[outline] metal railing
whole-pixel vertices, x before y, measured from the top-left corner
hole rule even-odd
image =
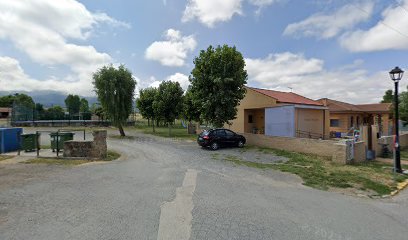
[[[323,139],[324,135],[319,133],[315,133],[306,131],[302,131],[298,130],[296,132],[296,137],[303,138],[321,139]]]

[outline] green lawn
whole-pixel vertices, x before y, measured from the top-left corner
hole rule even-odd
[[[188,134],[187,129],[182,127],[179,126],[181,125],[174,126],[171,129],[171,133],[169,136],[169,131],[168,127],[155,127],[155,132],[153,132],[152,126],[149,126],[140,124],[135,126],[136,130],[140,131],[146,134],[149,134],[162,137],[171,138],[185,139],[192,140],[196,140],[197,136],[198,135],[192,134]]]
[[[285,151],[266,148],[254,148],[254,150],[259,151],[265,154],[273,154],[288,158],[287,162],[272,164],[257,163],[244,161],[238,157],[232,156],[226,156],[223,160],[234,162],[236,164],[265,169],[268,168],[278,170],[295,174],[301,177],[304,181],[304,185],[319,189],[326,190],[333,188],[352,188],[370,192],[372,196],[379,195],[377,196],[387,195],[396,189],[398,183],[408,179],[408,175],[393,174],[391,165],[373,161],[369,162],[351,165],[343,165],[334,163],[330,159],[313,155]],[[213,156],[216,160],[218,156]]]
[[[23,162],[23,163],[30,164],[45,164],[66,165],[80,165],[86,163],[93,162],[93,160],[81,159],[76,160],[59,158],[34,158]],[[96,162],[111,161],[118,159],[121,155],[118,153],[114,151],[110,150],[108,150],[106,159],[98,160]]]
[[[0,155],[0,161],[1,161],[12,158],[14,156],[4,155]]]

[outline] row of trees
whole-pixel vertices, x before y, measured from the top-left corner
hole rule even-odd
[[[226,123],[235,118],[237,111],[236,107],[245,94],[245,86],[247,78],[247,73],[244,68],[245,64],[242,54],[233,47],[225,45],[214,48],[211,46],[200,52],[199,56],[194,59],[195,66],[191,73],[189,80],[191,84],[185,94],[177,82],[163,81],[158,88],[147,88],[140,91],[137,105],[143,117],[153,121],[164,121],[168,125],[170,133],[171,126],[176,118],[182,118],[190,122],[192,121],[205,122],[217,127],[221,127]],[[154,132],[154,124],[152,124]]]
[[[402,91],[404,92],[399,93],[399,119],[407,123],[408,121],[408,89],[407,87],[407,91]],[[382,100],[381,103],[394,103],[394,95],[393,90],[387,90],[384,95]]]
[[[92,109],[90,109],[88,101],[84,98],[81,98],[77,95],[68,95],[65,101],[66,108],[69,114],[66,116],[65,111],[61,106],[56,105],[45,109],[41,103],[35,103],[31,96],[24,94],[17,93],[12,95],[8,95],[0,97],[0,107],[15,107],[15,114],[22,116],[16,118],[19,120],[52,120],[73,119],[77,119],[80,117],[86,120],[91,119]],[[100,113],[100,109],[96,106],[94,107],[95,113]],[[28,115],[30,119],[26,119]]]
[[[189,78],[190,88],[184,93],[178,82],[164,81],[156,88],[148,88],[140,90],[139,97],[136,102],[142,116],[150,120],[154,131],[154,122],[161,121],[167,123],[170,132],[173,123],[176,118],[183,118],[189,121],[205,122],[217,127],[221,127],[236,117],[238,102],[244,97],[247,78],[244,59],[242,55],[236,48],[225,45],[214,48],[210,46],[205,50],[200,51],[199,56],[194,59],[194,67]],[[131,72],[122,65],[117,68],[110,65],[97,70],[93,76],[94,87],[103,111],[115,126],[119,128],[121,136],[126,136],[123,127],[132,111],[134,93],[136,82]]]

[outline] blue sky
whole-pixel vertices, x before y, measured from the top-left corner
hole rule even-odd
[[[188,76],[193,66],[193,60],[200,50],[212,45],[224,44],[235,45],[245,58],[249,75],[248,84],[252,86],[287,91],[291,88],[295,92],[314,99],[325,97],[358,103],[379,101],[386,89],[393,87],[386,72],[398,65],[408,71],[408,0],[312,0],[308,1],[298,0],[159,0],[145,1],[81,0],[41,0],[33,1],[25,0],[17,1],[0,1],[0,90],[13,91],[53,90],[84,95],[93,95],[91,73],[105,64],[125,64],[132,72],[138,83],[138,89],[158,85],[160,81],[170,79],[179,82],[185,89],[188,84]],[[407,76],[400,82],[405,90],[408,82]]]

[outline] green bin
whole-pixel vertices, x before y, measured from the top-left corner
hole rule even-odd
[[[58,136],[58,149],[61,150],[64,148],[64,142],[67,141],[73,140],[74,133],[68,132],[52,132],[54,133],[50,133],[51,143],[51,148],[53,152],[55,152],[57,148],[57,134]]]
[[[37,134],[21,134],[22,142],[22,149],[26,152],[31,152],[36,151],[37,143],[38,141]]]

